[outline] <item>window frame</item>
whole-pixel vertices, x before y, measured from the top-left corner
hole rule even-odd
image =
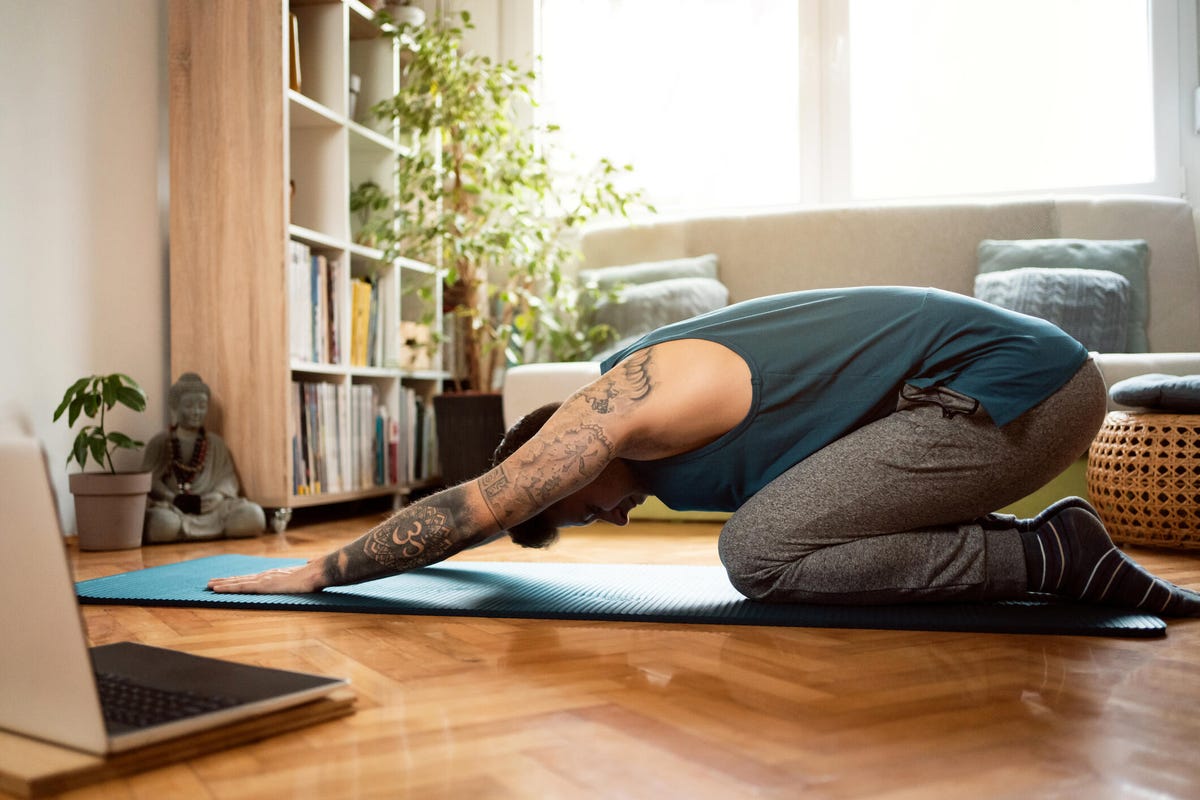
[[[1195,16],[1183,14],[1180,0],[1149,0],[1153,84],[1155,180],[1147,183],[1050,187],[947,195],[907,195],[888,198],[857,198],[852,193],[849,136],[849,54],[847,46],[850,0],[798,0],[801,30],[797,69],[801,69],[800,108],[817,108],[817,114],[802,114],[800,149],[801,183],[798,194],[802,205],[841,205],[853,203],[932,202],[940,200],[1061,194],[1137,194],[1185,197],[1186,184],[1182,134],[1184,116],[1188,113],[1181,92],[1184,53],[1180,46],[1185,24],[1197,28]],[[505,0],[497,17],[496,50],[500,57],[530,62],[530,53],[540,52],[542,38],[540,0]],[[471,7],[472,1],[464,0],[460,7]],[[758,209],[765,211],[778,207],[764,205]]]

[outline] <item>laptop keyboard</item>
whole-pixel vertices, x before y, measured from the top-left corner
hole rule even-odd
[[[110,724],[120,724],[137,728],[144,728],[227,708],[238,704],[237,700],[228,697],[200,695],[192,692],[164,690],[143,685],[125,677],[97,671],[96,676],[104,718]]]

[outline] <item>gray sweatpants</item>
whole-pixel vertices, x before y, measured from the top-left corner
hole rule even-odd
[[[985,516],[1041,487],[1086,452],[1105,415],[1105,386],[1097,368],[1090,360],[1058,391],[1001,430],[970,398],[937,390],[920,393],[916,401],[901,399],[895,412],[825,447],[772,481],[732,516],[721,532],[718,551],[734,586],[749,598],[775,602],[859,604],[1016,598],[1026,593],[1026,573],[1020,535],[1013,529],[985,529],[980,523]],[[913,398],[917,390],[906,386],[901,397]]]

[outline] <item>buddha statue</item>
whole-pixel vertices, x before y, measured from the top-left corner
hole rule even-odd
[[[232,457],[222,438],[203,428],[211,396],[210,389],[196,373],[184,373],[170,389],[167,397],[172,419],[170,429],[153,437],[144,450],[143,468],[153,474],[145,522],[144,538],[147,543],[154,543],[218,538],[222,536],[241,538],[257,535],[265,529],[264,511],[260,506],[239,495],[239,486]]]

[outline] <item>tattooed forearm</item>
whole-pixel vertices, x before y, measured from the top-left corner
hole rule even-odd
[[[401,572],[438,562],[458,551],[474,531],[469,521],[462,487],[455,487],[404,509],[351,544],[326,557],[323,563],[324,576],[329,585],[353,583],[378,577],[394,572]]]
[[[569,397],[541,430],[505,461],[478,480],[478,484],[485,502],[501,529],[506,528],[530,517],[595,480],[619,454],[613,437],[628,428],[630,418],[647,408],[643,402],[654,386],[652,366],[653,347],[634,354],[595,381]]]
[[[600,426],[592,423],[580,423],[568,429],[535,437],[519,455],[496,467],[479,481],[486,503],[502,527],[516,520],[525,518],[553,502],[564,486],[573,487],[585,485],[593,480],[614,457],[614,446]]]
[[[498,526],[503,528],[504,524],[500,518],[495,504],[505,491],[510,488],[510,481],[502,463],[479,478],[480,487],[486,503]]]

